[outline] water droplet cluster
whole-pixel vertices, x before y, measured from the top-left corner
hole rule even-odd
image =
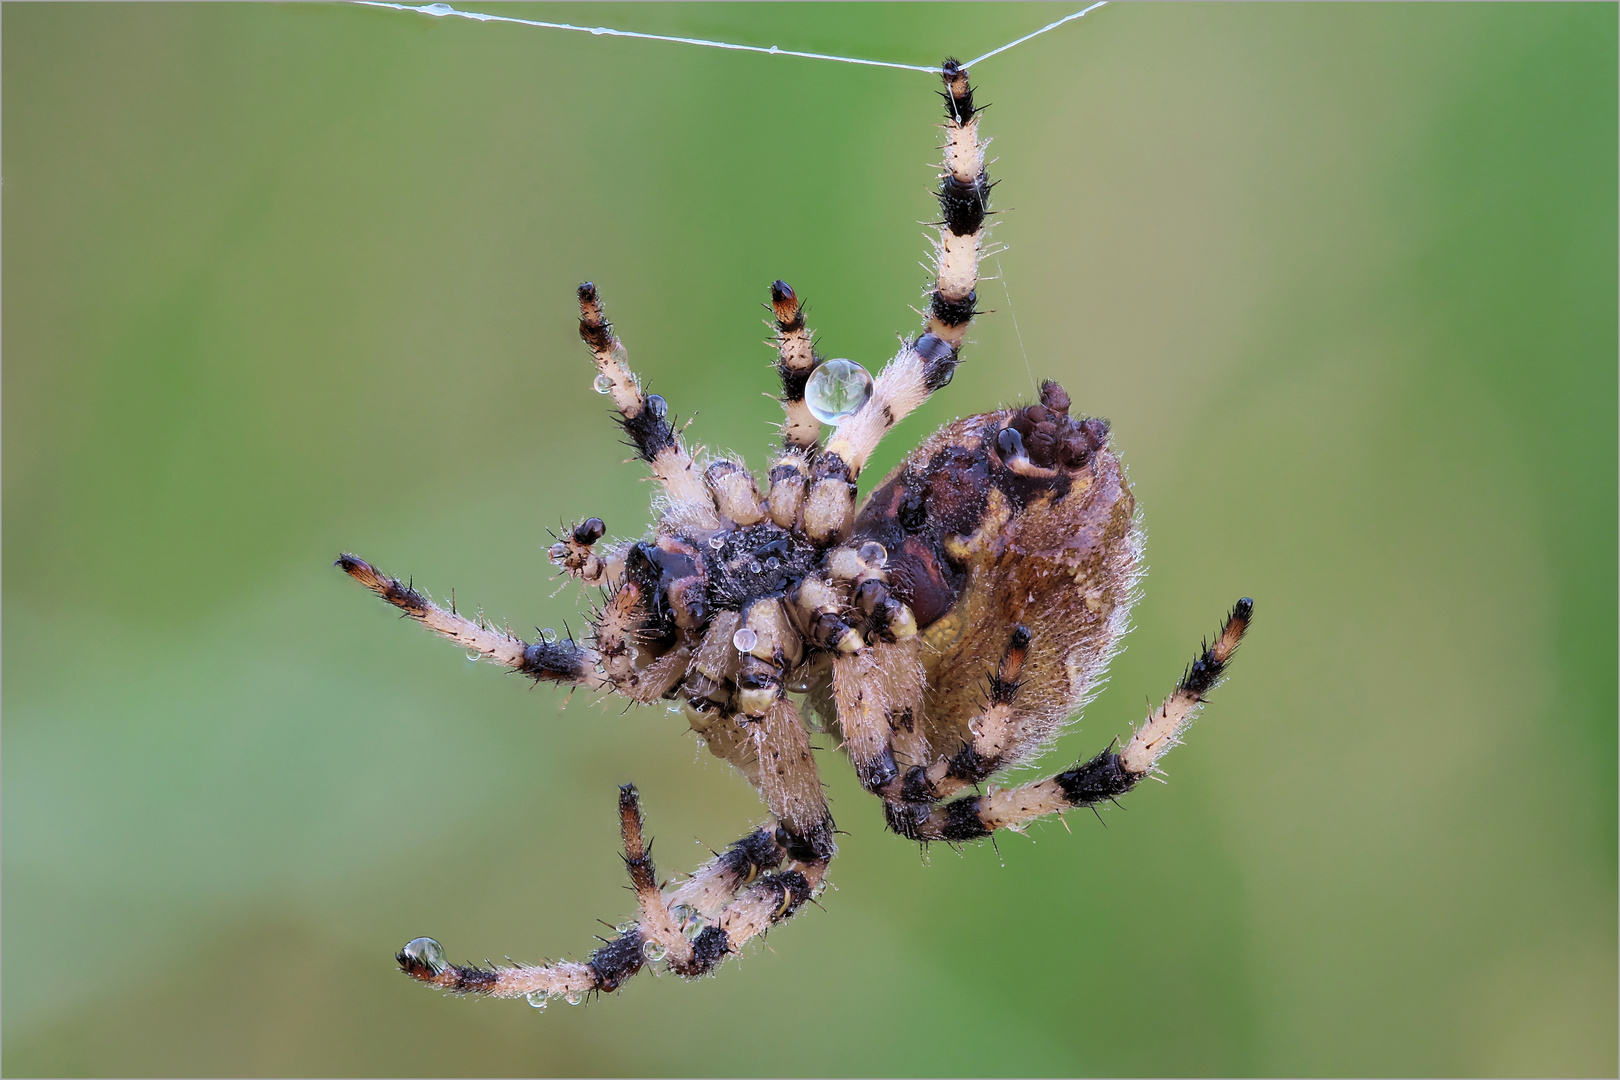
[[[815,369],[805,386],[805,401],[812,414],[822,423],[837,426],[852,416],[872,397],[873,377],[860,365],[847,359],[827,360]]]

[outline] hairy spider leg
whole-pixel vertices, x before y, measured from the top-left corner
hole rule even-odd
[[[638,903],[638,918],[615,928],[619,935],[594,951],[586,962],[481,967],[428,962],[402,951],[397,958],[403,971],[413,979],[457,993],[499,997],[562,996],[577,1001],[584,994],[616,990],[648,962],[665,961],[672,972],[690,978],[708,974],[754,937],[792,916],[819,889],[836,848],[819,780],[797,712],[785,699],[760,737],[762,760],[779,764],[780,781],[763,785],[779,825],[756,828],[700,869],[685,884],[667,896],[659,887],[635,787],[622,785],[618,802],[625,863]],[[786,860],[792,860],[789,869],[771,873]],[[802,757],[783,752],[802,747]],[[677,916],[682,904],[693,910]]]
[[[586,281],[578,287],[581,338],[591,350],[598,370],[599,385],[611,395],[630,443],[664,488],[669,501],[664,517],[670,522],[692,528],[715,529],[719,524],[713,500],[668,415],[668,404],[658,395],[646,395],[628,364],[626,350],[615,333],[594,284]]]
[[[597,653],[572,642],[528,642],[503,629],[498,629],[481,620],[474,622],[453,611],[444,610],[408,584],[387,576],[353,554],[341,553],[335,565],[426,628],[467,649],[539,681],[543,680],[595,689],[603,688],[608,681],[594,669],[599,659]]]
[[[589,993],[613,991],[638,972],[646,961],[663,954],[669,942],[686,943],[678,928],[670,932],[671,915],[661,902],[648,903],[648,893],[656,899],[658,892],[650,854],[642,836],[642,823],[636,791],[631,784],[620,788],[619,804],[624,860],[643,912],[638,921],[616,927],[617,937],[606,941],[584,962],[562,961],[537,965],[518,964],[486,968],[430,961],[403,949],[396,958],[403,972],[417,981],[456,993],[502,998],[528,997],[532,1003],[543,1006],[548,998],[559,995],[576,1004]]]
[[[907,804],[936,802],[987,779],[1002,767],[1018,740],[1015,706],[1020,677],[1031,639],[1030,631],[1020,624],[1014,628],[1002,659],[989,679],[988,699],[982,711],[966,725],[972,736],[954,755],[937,757],[931,762],[914,765],[880,791],[886,803],[885,812],[891,817],[909,812]]]
[[[1018,828],[1033,820],[1073,807],[1090,806],[1130,791],[1171,747],[1205,701],[1205,695],[1214,688],[1252,620],[1253,602],[1245,597],[1236,604],[1217,637],[1190,666],[1170,696],[1136,733],[1121,753],[1107,750],[1053,777],[1012,788],[988,790],[985,794],[929,807],[917,803],[889,816],[891,828],[913,840],[958,842],[982,838],[999,829]]]
[[[778,352],[777,368],[782,386],[781,402],[786,416],[781,429],[784,448],[810,452],[818,446],[822,425],[811,412],[805,400],[805,387],[811,374],[822,359],[814,352],[812,335],[806,324],[804,309],[793,289],[784,281],[776,280],[770,289],[774,336],[773,344]]]
[[[856,477],[886,432],[952,379],[965,333],[975,314],[977,275],[989,211],[990,182],[983,163],[986,143],[978,139],[978,114],[966,68],[947,58],[942,69],[946,110],[944,160],[938,194],[942,217],[935,253],[935,280],[923,333],[903,348],[877,377],[870,400],[852,417],[838,428],[826,447],[827,455],[836,455]]]
[[[839,724],[845,739],[844,747],[864,788],[875,793],[881,792],[901,774],[896,757],[894,737],[909,720],[912,732],[920,729],[914,720],[921,711],[925,679],[918,640],[890,645],[877,644],[852,655],[837,657],[833,663],[833,688]]]

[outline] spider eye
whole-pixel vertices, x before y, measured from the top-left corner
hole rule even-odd
[[[1025,457],[1026,453],[1022,437],[1016,429],[1009,427],[1001,430],[997,437],[996,442],[997,449],[1003,460]]]

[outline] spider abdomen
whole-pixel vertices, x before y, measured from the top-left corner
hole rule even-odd
[[[1017,627],[1028,628],[1029,639],[1009,746],[996,768],[1022,761],[1043,747],[1095,686],[1124,633],[1140,570],[1140,541],[1133,498],[1119,462],[1107,445],[1107,424],[1095,419],[1071,419],[1067,394],[1051,382],[1042,386],[1042,404],[973,416],[946,426],[918,447],[870,497],[856,522],[856,538],[871,536],[890,548],[889,572],[896,598],[910,605],[922,632],[921,658],[927,685],[920,712],[930,754],[950,755],[973,738],[966,725],[984,708],[988,673],[995,671]]]

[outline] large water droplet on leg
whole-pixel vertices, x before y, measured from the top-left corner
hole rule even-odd
[[[436,974],[443,971],[448,965],[441,944],[434,939],[427,937],[419,937],[407,943],[402,951],[404,957],[415,964],[426,967]]]
[[[852,417],[871,397],[874,380],[861,365],[846,359],[832,359],[818,366],[805,385],[805,401],[813,415],[824,424],[837,425]]]

